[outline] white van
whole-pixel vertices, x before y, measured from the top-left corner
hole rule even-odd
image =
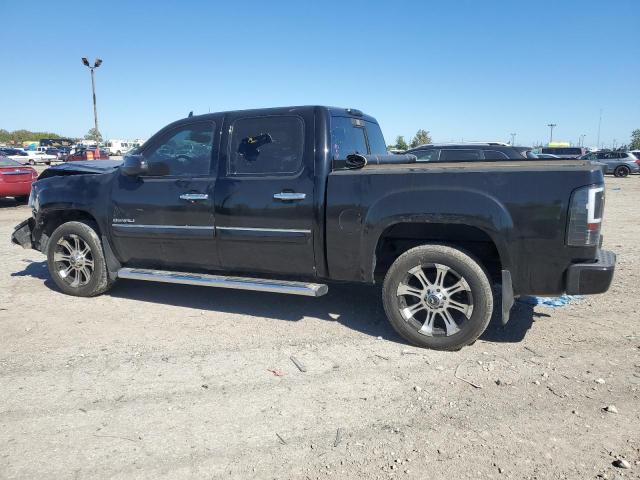
[[[132,147],[131,143],[125,140],[117,140],[111,139],[113,140],[108,140],[105,144],[105,148],[108,150],[110,155],[114,155],[119,156],[123,155],[131,149]]]

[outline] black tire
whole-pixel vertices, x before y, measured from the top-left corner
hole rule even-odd
[[[89,222],[77,221],[71,221],[63,224],[54,230],[47,245],[47,256],[49,272],[57,287],[65,294],[83,297],[92,297],[103,293],[112,287],[113,282],[109,280],[103,249],[95,225]],[[70,246],[78,237],[84,244],[82,250],[89,247],[89,253],[81,256],[83,266],[88,268],[88,262],[92,262],[93,268],[90,276],[69,267],[72,272],[66,276],[62,273],[67,265],[70,265],[70,261],[57,261],[63,254],[69,253],[68,257],[72,257],[71,250],[59,244],[64,238]],[[73,286],[74,274],[80,279],[78,285]],[[73,249],[78,252],[81,249]],[[56,256],[58,252],[61,256]]]
[[[29,198],[28,194],[23,196],[15,196],[14,198],[17,203],[27,203]]]
[[[122,155],[121,151],[118,150],[116,153],[116,156],[121,156]]]
[[[614,171],[614,176],[617,177],[627,177],[630,173],[630,169],[628,166],[624,165],[619,165],[621,166],[616,167]]]
[[[397,258],[388,271],[384,280],[382,293],[384,307],[388,318],[395,330],[407,341],[417,346],[440,350],[458,350],[464,346],[472,344],[484,332],[492,316],[494,299],[490,281],[487,273],[477,260],[458,249],[442,245],[424,245],[409,250]],[[415,274],[409,272],[426,272],[427,285]],[[441,271],[445,272],[441,281],[442,290],[435,291]],[[408,287],[421,293],[400,294]],[[414,307],[419,309],[409,318],[405,318]],[[452,305],[465,305],[465,312]],[[426,317],[421,325],[419,315],[423,313]],[[436,297],[436,306],[429,304]],[[449,321],[446,320],[444,310],[447,310]],[[431,269],[436,274],[429,279]],[[452,295],[447,295],[448,288],[452,291]],[[458,291],[454,292],[456,285],[460,285]],[[426,322],[431,314],[431,322]],[[411,300],[417,302],[410,305]]]
[[[31,159],[29,159],[28,162],[29,165],[34,166],[35,166],[36,162],[35,164],[35,160]]]

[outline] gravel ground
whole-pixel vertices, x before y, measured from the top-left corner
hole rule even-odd
[[[12,227],[29,215],[28,208],[0,199],[0,402],[0,478],[44,479],[109,478],[363,478],[443,479],[460,478],[640,478],[640,328],[635,284],[638,280],[640,177],[608,178],[604,245],[618,253],[619,264],[611,291],[555,310],[518,303],[506,330],[493,323],[476,344],[454,353],[427,351],[406,345],[386,323],[378,290],[366,287],[332,287],[325,297],[314,299],[218,289],[121,281],[109,294],[91,299],[68,297],[55,290],[41,254],[8,244]],[[624,458],[631,469],[616,468],[614,462]],[[303,373],[291,362],[292,355],[307,369]]]

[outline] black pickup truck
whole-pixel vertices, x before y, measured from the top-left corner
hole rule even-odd
[[[383,306],[394,328],[412,344],[451,351],[471,343],[485,330],[494,309],[493,285],[501,285],[502,321],[506,323],[515,297],[526,294],[592,294],[607,291],[615,268],[615,255],[600,248],[604,195],[603,171],[587,161],[515,159],[477,162],[418,163],[413,155],[387,155],[383,134],[375,119],[353,109],[307,106],[224,112],[184,118],[162,129],[123,162],[101,161],[67,164],[47,169],[33,185],[29,203],[33,216],[16,227],[12,237],[14,243],[46,253],[50,274],[60,290],[70,295],[91,296],[106,292],[118,278],[134,279],[318,296],[327,292],[327,283],[357,282],[382,285]]]

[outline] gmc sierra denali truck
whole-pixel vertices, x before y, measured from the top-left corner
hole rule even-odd
[[[381,283],[384,308],[393,327],[409,342],[424,347],[453,350],[472,343],[485,330],[494,309],[493,284],[501,284],[501,320],[506,323],[515,297],[526,294],[595,294],[608,290],[615,268],[615,255],[600,248],[604,197],[602,170],[588,161],[520,159],[419,163],[413,155],[389,155],[377,120],[357,110],[307,106],[216,113],[185,118],[163,128],[123,162],[101,161],[66,164],[47,169],[33,185],[29,202],[33,215],[15,228],[13,242],[45,253],[53,282],[66,294],[91,297],[107,291],[118,278],[212,286],[314,296],[326,294],[328,283],[352,282]]]

